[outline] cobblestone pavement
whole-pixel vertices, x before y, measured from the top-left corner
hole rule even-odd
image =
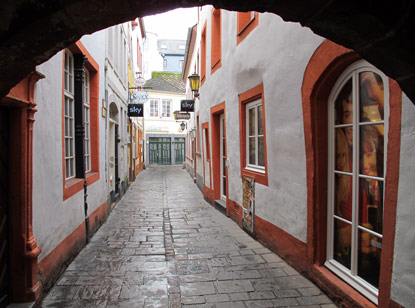
[[[187,172],[179,166],[149,167],[141,173],[109,216],[107,221],[92,238],[90,242],[69,266],[61,278],[44,299],[42,307],[47,308],[91,307],[122,308],[155,307],[198,307],[221,308],[282,307],[333,308],[337,307],[315,285],[302,276],[279,257],[249,236],[235,223],[207,203]]]

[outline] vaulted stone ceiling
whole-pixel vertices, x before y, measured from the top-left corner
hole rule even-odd
[[[258,0],[254,1],[242,0],[216,0],[206,1],[168,0],[162,1],[144,0],[0,0],[0,97],[6,95],[10,89],[29,73],[34,70],[35,66],[47,60],[57,52],[80,38],[84,34],[91,33],[109,26],[139,17],[180,7],[189,7],[209,4],[229,10],[272,12],[281,16],[284,20],[299,22],[316,33],[346,47],[356,50],[359,54],[398,82],[406,94],[415,102],[415,28],[414,23],[415,15],[414,0],[378,1],[357,1],[353,0],[343,1],[323,0],[305,1],[283,0]]]

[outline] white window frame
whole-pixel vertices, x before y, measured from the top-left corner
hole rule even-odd
[[[163,99],[162,102],[162,114],[161,112],[162,117],[165,117],[170,118],[171,116],[171,100]]]
[[[223,187],[225,183],[226,185],[226,161],[224,165],[223,159],[226,158],[226,154],[225,156],[226,150],[226,144],[224,148],[224,142],[226,143],[225,128],[225,118],[224,113],[222,113],[219,120],[220,122],[220,183],[221,187],[220,191],[221,199],[222,200],[226,202],[226,197],[228,193],[227,190],[224,194],[224,191]]]
[[[83,100],[83,104],[84,110],[83,114],[84,118],[84,128],[85,132],[84,141],[84,148],[85,172],[91,172],[91,156],[90,123],[90,75],[88,70],[84,68],[83,92],[84,99]]]
[[[150,117],[159,117],[159,99],[150,99],[149,110]],[[155,105],[152,104],[156,104],[156,106],[155,107],[151,107]]]
[[[74,101],[74,58],[71,52],[67,49],[65,49],[64,54],[64,114],[64,144],[65,166],[65,179],[75,178],[75,133],[74,126],[75,128]]]
[[[364,176],[359,174],[359,147],[360,143],[359,138],[359,131],[361,126],[366,124],[359,123],[359,95],[358,91],[359,83],[359,73],[366,71],[370,71],[375,73],[382,77],[384,88],[384,120],[389,118],[389,85],[387,77],[381,72],[364,60],[360,60],[353,64],[344,71],[338,79],[333,88],[328,100],[329,121],[328,128],[329,147],[328,156],[328,186],[327,245],[325,266],[328,268],[374,303],[378,305],[378,289],[373,286],[358,276],[357,275],[358,233],[358,229],[363,230],[381,237],[382,235],[358,225],[359,214],[357,209],[359,202],[358,186],[360,178],[369,178],[369,176]],[[333,207],[335,195],[334,193],[335,163],[335,137],[334,130],[345,125],[335,125],[335,101],[341,90],[351,77],[352,79],[352,89],[353,101],[358,103],[353,104],[353,165],[353,184],[352,197],[353,201],[352,224],[352,245],[351,270],[348,269],[334,259],[333,255],[334,245],[334,225],[333,221],[334,213]],[[384,124],[384,172],[383,177],[376,177],[377,180],[381,180],[385,183],[386,173],[388,124],[387,120],[369,123],[371,124]]]
[[[258,120],[257,109],[262,107],[263,103],[261,97],[245,105],[246,111],[246,137],[245,135],[246,141],[246,164],[245,169],[252,171],[261,173],[265,174],[265,165],[263,166],[258,165],[258,137],[264,137],[264,156],[265,154],[265,135],[258,135]],[[250,122],[249,115],[249,110],[254,108],[255,112],[255,126],[254,124],[255,130],[254,135],[250,137],[255,138],[255,164],[249,163],[249,138],[250,140],[249,131],[249,126]],[[265,127],[263,127],[263,131],[265,132]]]

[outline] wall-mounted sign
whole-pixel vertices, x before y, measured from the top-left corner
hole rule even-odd
[[[147,93],[144,91],[136,91],[131,94],[131,100],[133,104],[142,104],[146,102],[149,98]]]
[[[252,234],[254,234],[254,228],[255,206],[255,182],[253,178],[244,176],[242,178],[242,203],[243,213],[242,218],[243,228]]]
[[[176,111],[173,113],[174,115],[175,120],[189,120],[191,116],[190,113],[186,112],[182,112]]]
[[[128,104],[128,116],[131,117],[143,117],[143,104]]]
[[[194,105],[195,101],[193,100],[181,100],[181,111],[190,112],[194,112]]]

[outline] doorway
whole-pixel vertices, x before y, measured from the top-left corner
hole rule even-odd
[[[220,117],[220,175],[221,184],[220,182],[221,192],[220,194],[221,200],[226,202],[227,191],[226,182],[227,184],[226,178],[227,180],[226,173],[226,142],[225,129],[225,125],[224,114],[221,114]]]
[[[213,194],[215,205],[219,210],[223,210],[227,212],[227,196],[228,192],[227,171],[226,131],[226,124],[225,101],[211,108],[212,136],[212,159],[213,181]]]
[[[157,137],[150,137],[149,140],[149,164],[152,165],[171,165],[171,139],[169,138]]]
[[[175,164],[182,164],[185,160],[185,138],[175,138],[174,148],[175,150]]]
[[[111,194],[112,201],[116,201],[119,196],[119,185],[120,181],[119,177],[118,154],[118,145],[119,141],[118,130],[118,124],[110,120],[109,127],[109,179]]]

